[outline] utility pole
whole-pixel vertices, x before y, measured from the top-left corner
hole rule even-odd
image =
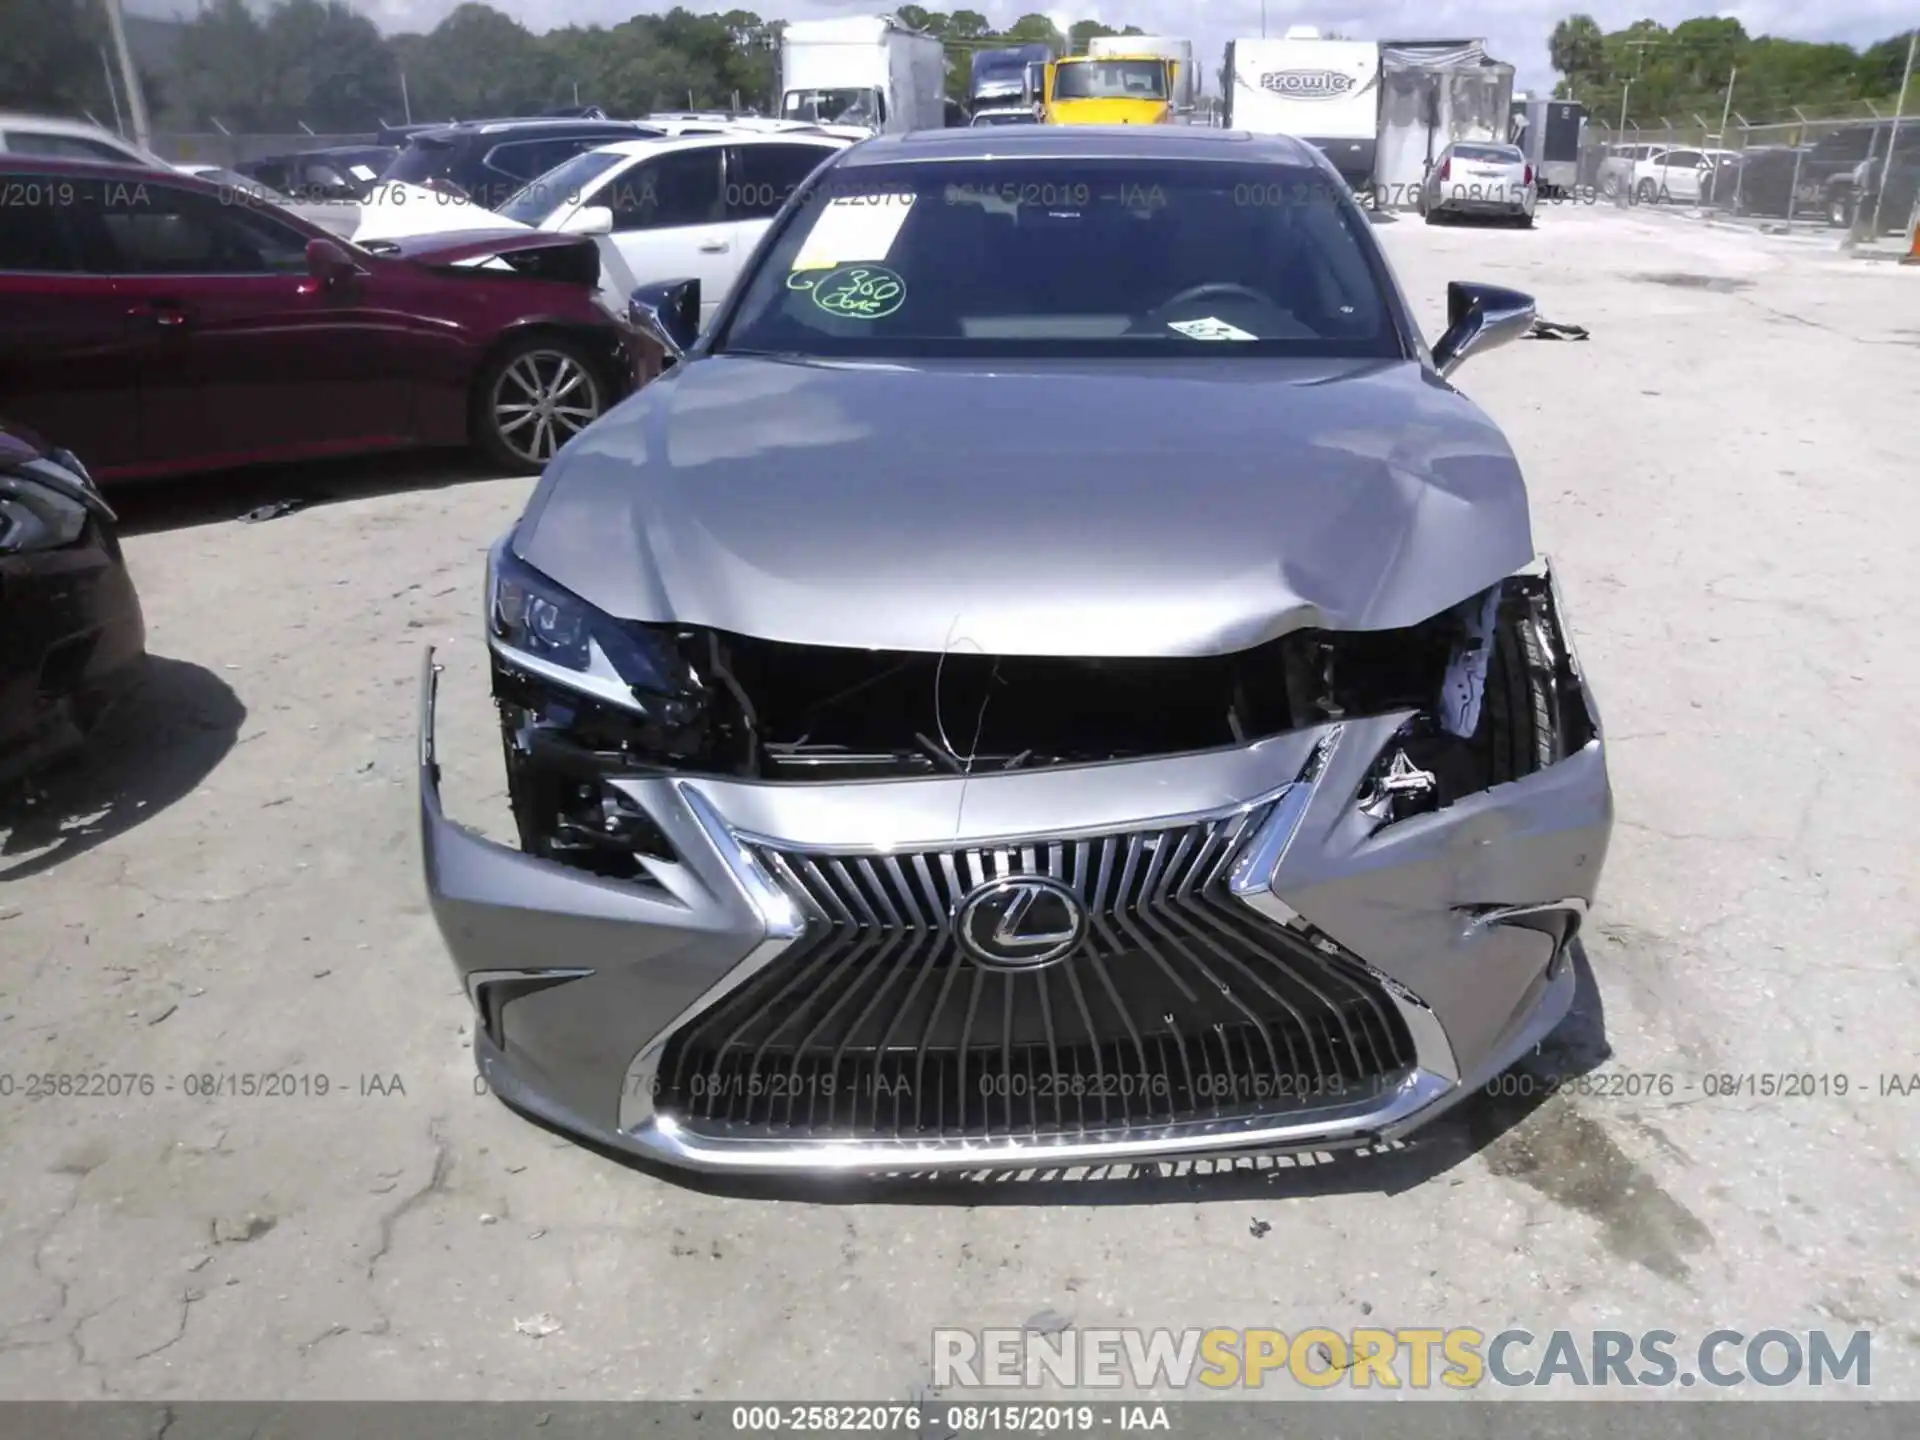
[[[118,88],[114,80],[112,64],[108,56],[105,46],[98,47],[115,122],[115,132],[125,136],[125,123],[122,113],[118,93]]]
[[[404,123],[410,126],[413,123],[406,77],[404,70],[401,70],[399,76],[403,102]]]
[[[1620,132],[1624,133],[1626,127],[1628,99],[1634,78],[1629,76],[1624,83],[1621,107],[1619,127]]]
[[[1887,181],[1900,128],[1900,118],[1903,113],[1915,62],[1916,42],[1920,42],[1920,28],[1909,32],[1909,43],[1899,95],[1880,178],[1873,213],[1873,238],[1877,240],[1880,233],[1881,213]]]
[[[1730,71],[1718,137],[1721,147],[1725,148],[1728,119],[1731,112],[1731,102],[1737,71],[1737,66]]]
[[[144,150],[150,149],[150,131],[144,97],[126,38],[120,0],[104,0],[134,134],[135,143]]]

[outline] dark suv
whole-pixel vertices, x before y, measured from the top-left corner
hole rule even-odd
[[[416,133],[380,178],[383,183],[401,182],[457,195],[492,210],[532,180],[578,154],[617,141],[661,136],[661,130],[632,122],[567,118],[531,118],[462,122]]]
[[[1891,126],[1861,124],[1844,126],[1816,140],[1802,159],[1797,192],[1799,209],[1825,214],[1831,226],[1850,226],[1861,207],[1873,204],[1884,168],[1888,173],[1888,195],[1881,207],[1884,224],[1893,210],[1899,210],[1898,223],[1902,229],[1913,198],[1912,171],[1920,160],[1920,125],[1902,124],[1896,133]],[[1890,143],[1894,152],[1890,168],[1886,162]]]

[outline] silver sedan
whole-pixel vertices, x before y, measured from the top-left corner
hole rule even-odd
[[[1538,199],[1535,171],[1519,147],[1500,143],[1456,141],[1446,146],[1432,165],[1420,192],[1419,211],[1430,225],[1457,216],[1508,220],[1530,228]]]

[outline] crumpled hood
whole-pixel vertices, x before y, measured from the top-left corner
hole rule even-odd
[[[631,397],[566,448],[549,467],[517,531],[520,557],[605,612],[631,620],[684,623],[788,642],[899,650],[1141,657],[1233,653],[1299,627],[1386,628],[1416,623],[1497,581],[1533,558],[1525,487],[1505,438],[1473,404],[1412,362],[1233,359],[1160,362],[825,364],[725,356],[694,361]]]

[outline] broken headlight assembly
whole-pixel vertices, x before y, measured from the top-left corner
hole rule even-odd
[[[1431,702],[1418,708],[1374,763],[1358,794],[1358,807],[1376,829],[1449,806],[1462,798],[1533,775],[1582,749],[1597,734],[1548,575],[1523,572],[1448,611],[1453,638],[1442,682]]]
[[[655,822],[608,779],[704,752],[710,717],[708,686],[688,657],[697,650],[698,634],[612,618],[513,555],[510,538],[496,546],[488,562],[487,622],[512,805],[524,851],[616,878],[639,878],[649,858],[672,859],[671,850]]]
[[[78,541],[86,531],[90,516],[111,524],[115,514],[99,496],[84,468],[66,451],[57,451],[48,457],[22,460],[0,475],[0,554],[19,554],[61,549]]]

